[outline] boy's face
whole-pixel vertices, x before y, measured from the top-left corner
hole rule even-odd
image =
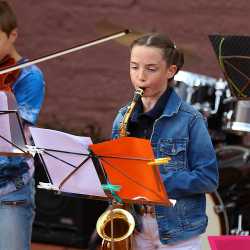
[[[9,35],[9,36],[4,32],[1,29],[0,31],[0,60],[2,60],[5,56],[10,55],[13,48],[13,45],[16,39],[17,35],[17,34],[16,30],[13,30]]]

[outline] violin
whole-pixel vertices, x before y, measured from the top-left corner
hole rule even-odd
[[[12,85],[14,84],[18,77],[20,72],[20,69],[17,69],[6,73],[0,74],[0,91],[4,91],[11,92],[12,90]],[[5,69],[16,65],[16,61],[11,57],[8,54],[7,56],[3,58],[0,62],[0,69],[3,70]]]

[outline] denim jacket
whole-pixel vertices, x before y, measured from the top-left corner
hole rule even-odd
[[[215,191],[218,184],[218,170],[216,156],[203,116],[190,105],[182,101],[180,97],[173,91],[170,96],[168,101],[162,114],[154,123],[153,130],[150,141],[156,158],[170,156],[171,160],[168,164],[159,166],[161,177],[167,191],[169,198],[176,199],[176,203],[173,207],[155,206],[156,216],[159,231],[160,239],[163,244],[174,243],[180,240],[186,240],[205,232],[208,220],[205,212],[206,204],[205,193]],[[112,133],[112,138],[119,138],[119,130],[120,124],[128,107],[124,107],[118,113],[114,121]]]

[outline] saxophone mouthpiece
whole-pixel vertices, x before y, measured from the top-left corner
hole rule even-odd
[[[142,97],[144,93],[144,89],[146,88],[142,88],[140,87],[136,89],[135,94],[136,95],[140,95],[138,96]]]
[[[136,92],[139,92],[141,96],[143,95],[146,88],[144,87],[138,87],[136,90]]]

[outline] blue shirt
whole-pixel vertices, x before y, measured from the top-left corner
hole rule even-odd
[[[13,86],[13,92],[16,99],[19,113],[21,117],[24,121],[33,125],[36,124],[41,107],[44,100],[45,91],[45,87],[44,78],[42,73],[38,67],[33,65],[22,69],[18,78]],[[24,157],[10,157],[0,156],[0,195],[2,195],[15,190],[16,186],[15,182],[16,178],[20,177],[22,181],[27,182],[28,179],[30,179],[32,172]]]
[[[31,67],[23,68],[18,78],[13,86],[13,92],[15,96],[18,106],[19,113],[22,119],[34,125],[36,124],[41,107],[44,100],[45,90],[45,86],[43,74],[37,66],[32,65]]]

